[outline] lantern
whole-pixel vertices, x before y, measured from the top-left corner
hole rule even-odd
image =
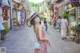
[[[70,3],[68,7],[71,8],[72,8],[72,5]]]

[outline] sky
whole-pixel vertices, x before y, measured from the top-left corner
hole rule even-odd
[[[44,0],[29,0],[29,2],[33,2],[38,3],[42,2]]]

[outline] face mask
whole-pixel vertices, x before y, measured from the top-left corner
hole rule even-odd
[[[38,16],[36,19],[35,17],[35,22],[40,23],[40,18]]]

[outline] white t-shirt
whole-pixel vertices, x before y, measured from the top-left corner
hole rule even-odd
[[[67,28],[68,21],[66,20],[68,19],[61,19],[61,28]]]

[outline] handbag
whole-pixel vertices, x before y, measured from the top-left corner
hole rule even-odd
[[[38,42],[36,42],[34,46],[35,49],[41,49],[41,44]]]

